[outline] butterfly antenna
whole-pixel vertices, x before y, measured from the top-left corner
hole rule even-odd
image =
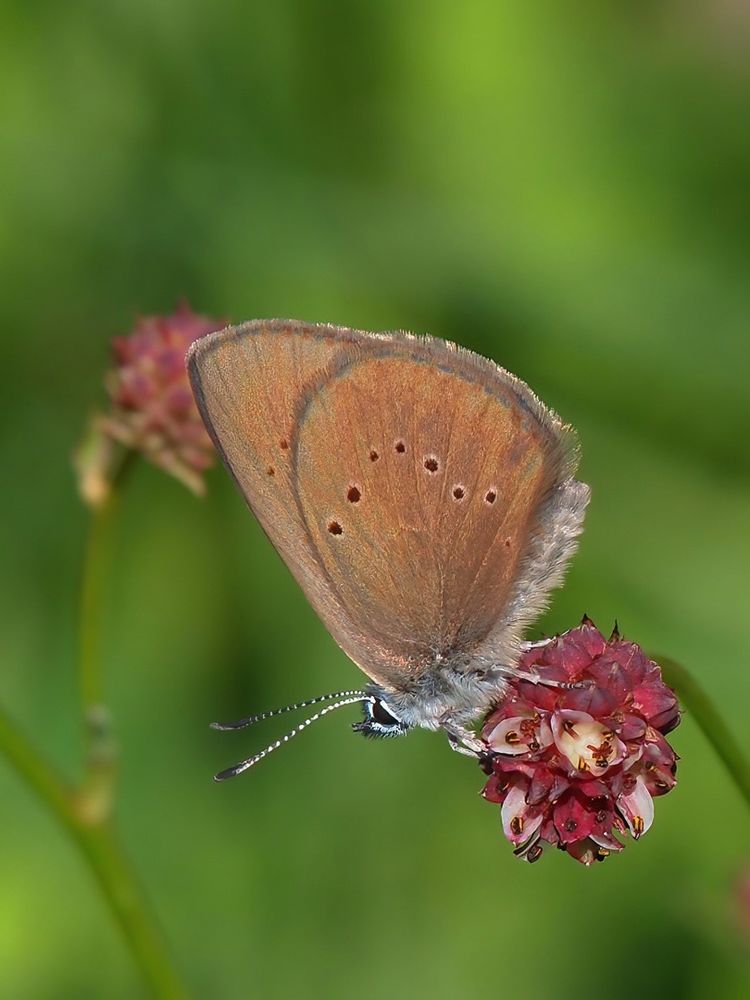
[[[374,701],[373,696],[363,692],[355,692],[353,696],[345,697],[325,707],[301,723],[282,737],[251,757],[216,774],[214,780],[223,781],[240,774],[249,769],[276,750],[288,742],[314,722],[322,718],[329,713],[347,705],[365,701]],[[277,711],[271,714],[278,714],[278,709]]]
[[[352,697],[365,698],[367,693],[361,690],[347,690],[322,695],[293,704],[278,708],[254,715],[232,722],[225,723],[215,722],[210,723],[211,728],[221,731],[232,731],[245,728],[270,718],[330,700]]]

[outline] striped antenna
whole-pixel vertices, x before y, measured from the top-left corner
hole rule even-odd
[[[218,773],[214,777],[214,781],[223,781],[240,774],[249,769],[276,750],[285,744],[309,726],[329,713],[347,705],[365,701],[374,702],[375,698],[365,692],[354,692],[353,696],[345,697],[325,707],[264,749],[249,758]],[[276,710],[273,714],[278,714],[280,710]],[[313,703],[320,700],[316,698]]]
[[[225,723],[213,722],[209,724],[211,728],[221,731],[233,731],[251,726],[261,721],[296,710],[312,706],[321,702],[350,697],[365,698],[367,693],[361,690],[347,690],[322,695],[300,702],[271,710],[244,718],[234,722]]]

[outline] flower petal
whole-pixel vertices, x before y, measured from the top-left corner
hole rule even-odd
[[[484,738],[491,748],[497,752],[508,755],[517,755],[535,753],[552,744],[552,734],[549,724],[535,713],[527,716],[517,716],[504,719],[497,724]]]
[[[648,790],[644,778],[639,775],[635,780],[634,788],[627,794],[621,794],[618,798],[616,803],[619,811],[627,823],[633,838],[637,839],[648,831],[653,821],[654,813],[653,799]]]
[[[491,748],[497,752],[511,755],[528,754],[529,748],[523,737],[521,729],[523,723],[530,721],[520,715],[503,720],[488,733],[484,738]]]
[[[561,798],[554,808],[553,818],[561,843],[568,844],[588,837],[595,825],[595,812],[586,807],[585,800],[573,792],[569,792]]]
[[[631,714],[626,714],[619,723],[616,724],[616,731],[619,737],[625,741],[641,740],[646,732],[647,724],[644,719],[637,715]]]
[[[527,802],[531,805],[538,805],[546,800],[550,795],[555,779],[555,773],[541,763],[536,769],[533,775],[527,794]]]
[[[633,707],[655,728],[660,729],[664,726],[670,726],[679,715],[679,707],[674,693],[659,678],[635,688],[633,692]]]
[[[587,713],[561,709],[552,715],[552,729],[555,743],[559,751],[566,756],[575,769],[600,776],[606,772],[608,768],[619,763],[625,758],[627,751],[624,743],[609,729]]]
[[[525,786],[520,783],[516,783],[510,789],[501,808],[501,817],[504,833],[508,840],[515,846],[526,842],[542,823],[543,816],[541,810],[533,810],[526,804]]]
[[[488,779],[480,794],[488,801],[499,804],[503,802],[507,793],[508,782],[505,775],[492,774]]]

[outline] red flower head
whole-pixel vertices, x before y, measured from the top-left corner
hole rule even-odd
[[[107,376],[106,384],[112,403],[112,411],[98,421],[99,428],[107,435],[129,448],[141,451],[150,461],[176,477],[196,493],[204,492],[203,473],[213,460],[213,446],[194,403],[185,368],[185,354],[194,340],[223,326],[221,321],[193,313],[188,304],[181,304],[173,315],[145,317],[139,320],[131,335],[114,338],[115,367]]]
[[[631,834],[636,840],[650,828],[654,812],[653,798],[674,788],[677,757],[663,736],[680,722],[676,695],[664,684],[659,667],[635,644],[621,639],[616,631],[608,641],[586,617],[580,626],[552,639],[529,646],[520,659],[519,670],[540,680],[514,678],[504,699],[485,720],[482,734],[491,751],[482,764],[490,774],[482,794],[489,801],[501,804],[503,831],[521,857],[533,862],[541,856],[545,844],[553,844],[587,865],[625,846],[614,834]]]

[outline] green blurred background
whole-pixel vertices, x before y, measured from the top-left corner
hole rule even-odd
[[[747,750],[750,662],[748,631],[750,12],[732,0],[650,3],[338,2],[330,0],[206,3],[190,0],[6,3],[0,12],[0,300],[3,351],[1,508],[2,700],[39,747],[73,777],[79,769],[75,623],[86,513],[77,497],[69,457],[91,411],[102,404],[109,338],[130,328],[137,313],[168,313],[183,295],[200,311],[239,320],[275,316],[431,332],[488,354],[521,376],[580,430],[593,498],[579,556],[539,629],[564,630],[586,612],[607,629],[616,615],[627,636],[682,660],[703,681]],[[426,733],[380,744],[353,737],[343,711],[243,780],[215,786],[209,776],[282,728],[235,735],[209,732],[206,723],[360,682],[358,672],[334,645],[220,469],[212,473],[203,503],[153,467],[141,465],[127,487],[105,621],[107,691],[122,752],[118,823],[193,993],[200,998],[580,997],[747,997],[750,966],[737,915],[736,882],[750,861],[750,823],[739,797],[691,717],[673,736],[682,760],[678,790],[656,803],[656,823],[644,840],[590,871],[553,852],[532,868],[513,859],[493,808],[477,798],[482,775]],[[0,995],[11,999],[140,997],[142,985],[87,867],[39,802],[0,760],[4,820],[0,828]]]

